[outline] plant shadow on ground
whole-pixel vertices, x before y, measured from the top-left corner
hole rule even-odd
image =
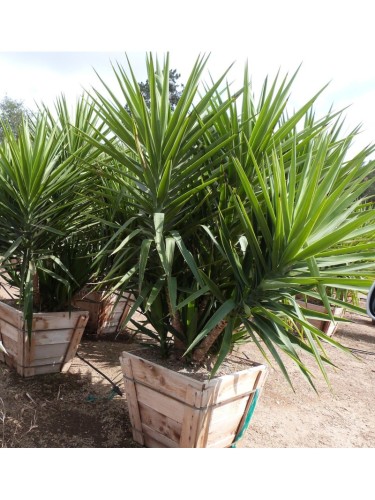
[[[114,393],[111,383],[80,359],[76,357],[68,373],[46,375],[25,379],[4,365],[0,365],[0,446],[12,448],[129,448],[138,446],[132,439],[132,433],[125,398]],[[128,347],[123,341],[109,341],[103,342],[83,339],[78,354],[93,365],[99,364],[101,372],[123,391],[123,380],[119,360],[120,353]]]
[[[281,372],[272,367],[250,426],[239,446],[243,448],[366,448],[375,446],[375,426],[373,416],[373,404],[375,396],[375,356],[370,353],[374,350],[375,328],[370,319],[348,314],[349,323],[340,323],[335,339],[352,348],[359,349],[370,354],[360,354],[357,358],[328,347],[333,360],[340,369],[329,370],[333,393],[326,385],[322,377],[317,376],[318,396],[310,387],[290,361],[286,362],[295,382],[295,393],[291,390]],[[125,396],[113,395],[112,384],[80,358],[75,357],[68,373],[40,376],[25,380],[4,365],[0,363],[0,447],[17,448],[140,448],[133,440]],[[122,335],[116,339],[107,337],[97,341],[92,337],[83,338],[77,354],[97,368],[124,392],[123,378],[119,360],[122,351],[136,349],[140,345]],[[260,362],[259,351],[249,344],[245,349],[250,358]]]

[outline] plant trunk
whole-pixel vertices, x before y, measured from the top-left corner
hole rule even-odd
[[[172,308],[168,292],[166,294],[166,298],[168,306],[169,313],[171,318],[171,325],[177,332],[181,334],[181,336],[184,336],[184,331],[183,327],[178,311],[176,311],[173,315],[172,310]],[[176,350],[179,350],[184,351],[186,348],[185,344],[178,338],[175,335],[173,336],[174,340],[174,346]]]
[[[227,320],[223,320],[213,329],[209,333],[199,346],[194,352],[192,357],[194,362],[201,363],[206,357],[210,349],[225,328],[228,322]]]
[[[39,280],[38,273],[36,272],[33,277],[33,304],[34,308],[38,311],[40,311],[41,306],[40,301],[40,293]]]

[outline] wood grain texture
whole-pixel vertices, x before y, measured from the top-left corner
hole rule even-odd
[[[135,386],[132,367],[131,359],[126,357],[125,359],[123,355],[120,359],[121,364],[124,375],[124,382],[128,405],[130,420],[131,420],[133,436],[134,441],[144,446],[144,439],[141,418],[138,403],[138,398]]]
[[[78,318],[75,326],[72,332],[71,339],[67,347],[61,366],[61,371],[64,372],[68,371],[79,345],[83,332],[85,326],[88,320],[88,313],[84,314],[82,313]]]
[[[264,383],[267,371],[264,365],[255,365],[243,371],[216,378],[206,383],[198,381],[155,364],[125,351],[120,359],[125,381],[125,387],[133,429],[133,436],[136,441],[148,447],[173,447],[188,448],[225,447],[231,445],[245,416],[255,389]],[[143,432],[143,439],[139,438]]]
[[[18,373],[22,376],[31,376],[44,373],[55,373],[60,371],[63,364],[65,372],[68,369],[77,349],[88,318],[88,311],[81,311],[46,313],[35,313],[33,317],[33,329],[30,337],[27,332],[22,312],[6,304],[0,302],[0,330],[4,345],[9,347],[9,356],[4,355],[0,360],[16,368]]]
[[[86,328],[86,332],[98,336],[109,334],[118,333],[121,329],[121,324],[125,318],[130,308],[131,303],[134,301],[134,297],[129,293],[124,293],[122,297],[118,300],[118,295],[113,294],[106,298],[106,292],[83,290],[73,298],[73,303],[77,308],[88,310],[90,314],[90,317]]]

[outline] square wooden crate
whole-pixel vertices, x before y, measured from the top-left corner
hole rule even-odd
[[[0,361],[16,369],[21,376],[26,377],[42,374],[59,372],[68,370],[76,352],[89,316],[87,311],[74,310],[67,312],[35,313],[33,317],[33,321],[31,337],[29,338],[23,313],[17,309],[3,302],[0,302],[0,339],[8,354],[0,350]]]
[[[138,443],[150,447],[173,447],[190,448],[227,447],[231,446],[243,425],[256,392],[262,389],[268,369],[263,365],[257,364],[247,369],[204,382],[199,381],[161,366],[125,351],[120,359],[124,377],[126,393],[134,440]]]

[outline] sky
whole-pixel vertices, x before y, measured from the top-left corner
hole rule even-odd
[[[73,103],[83,89],[101,88],[95,69],[105,81],[114,84],[110,60],[126,65],[125,51],[129,56],[139,81],[145,81],[145,53],[150,50],[162,58],[168,50],[171,56],[171,66],[181,73],[181,83],[186,79],[194,61],[200,53],[211,53],[207,67],[214,78],[220,76],[230,64],[234,63],[228,77],[238,89],[241,83],[245,61],[249,61],[249,69],[256,89],[267,75],[274,77],[277,72],[292,74],[301,64],[299,72],[291,93],[291,105],[296,109],[325,85],[330,83],[316,105],[317,113],[325,114],[332,105],[335,110],[346,108],[346,132],[360,124],[363,130],[355,142],[358,149],[375,141],[375,66],[373,62],[373,24],[371,2],[362,0],[337,2],[330,0],[312,2],[291,0],[258,2],[238,0],[220,4],[211,0],[190,0],[189,5],[165,0],[154,2],[147,0],[139,4],[125,0],[109,0],[105,3],[82,0],[74,2],[67,1],[57,10],[52,10],[52,3],[43,0],[31,2],[15,2],[8,8],[8,18],[17,20],[16,24],[2,22],[0,38],[0,99],[5,95],[22,101],[30,108],[41,102],[50,105],[61,92]]]

